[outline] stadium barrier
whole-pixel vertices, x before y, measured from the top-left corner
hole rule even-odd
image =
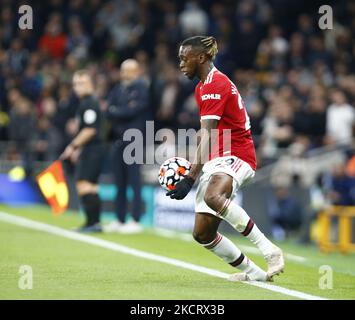
[[[353,237],[353,224],[355,216],[355,206],[332,206],[320,212],[318,218],[319,236],[318,243],[320,250],[326,252],[338,251],[344,253],[355,252],[355,245],[352,241]],[[338,227],[336,231],[336,226]]]

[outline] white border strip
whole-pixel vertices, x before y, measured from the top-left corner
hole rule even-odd
[[[0,211],[0,221],[6,222],[27,228],[48,233],[69,239],[108,249],[114,251],[142,258],[167,264],[186,269],[198,272],[225,279],[229,277],[229,274],[179,260],[158,255],[127,247],[116,243],[90,236],[67,230],[54,226],[13,215]],[[243,283],[258,287],[290,296],[301,299],[310,300],[328,300],[324,298],[285,288],[265,283],[253,281]]]

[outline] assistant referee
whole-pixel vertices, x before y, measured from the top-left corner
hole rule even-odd
[[[76,185],[81,204],[86,216],[86,223],[77,231],[86,232],[101,232],[100,217],[101,201],[98,194],[98,180],[101,170],[104,154],[104,146],[101,135],[101,115],[98,101],[94,96],[94,85],[91,76],[87,70],[80,70],[74,73],[73,80],[73,90],[80,100],[80,103],[77,112],[76,117],[78,121],[79,130],[77,135],[66,148],[60,157],[61,160],[67,160],[76,163]]]

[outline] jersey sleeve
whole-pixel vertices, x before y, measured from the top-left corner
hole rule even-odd
[[[99,127],[100,117],[100,112],[98,106],[95,104],[91,105],[89,105],[83,110],[82,117],[82,127],[97,128]]]
[[[215,81],[211,83],[204,86],[201,93],[200,99],[201,103],[200,114],[201,120],[208,119],[213,119],[220,120],[224,112],[225,105],[228,98],[228,86],[225,81]]]

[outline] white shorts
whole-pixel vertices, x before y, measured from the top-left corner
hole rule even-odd
[[[195,212],[206,213],[210,213],[214,215],[218,214],[213,210],[205,203],[204,198],[207,187],[210,179],[213,174],[218,173],[225,173],[229,175],[233,178],[233,188],[231,198],[233,198],[238,190],[244,186],[248,184],[255,175],[255,172],[248,163],[242,160],[235,156],[225,156],[216,158],[209,161],[203,166],[202,171],[202,175],[200,179],[196,194],[195,207]]]

